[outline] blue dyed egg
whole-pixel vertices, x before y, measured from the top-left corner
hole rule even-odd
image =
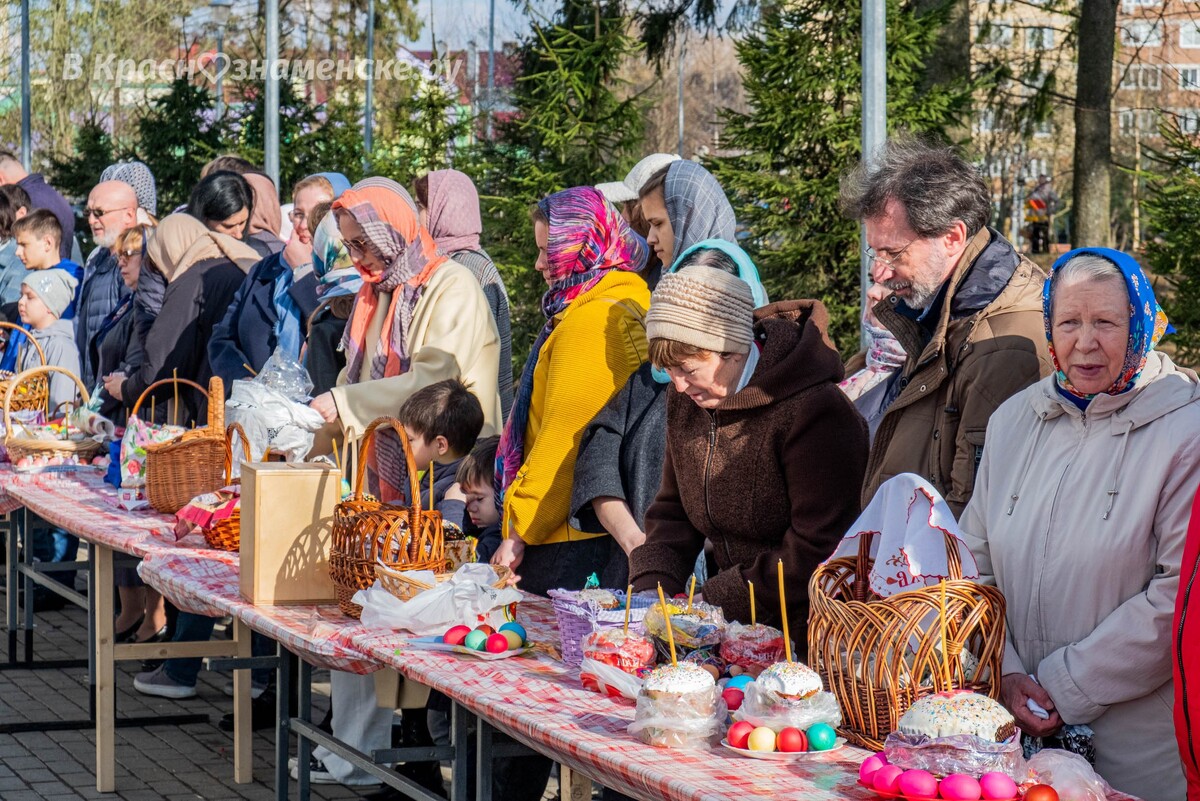
[[[817,723],[810,727],[806,733],[808,740],[810,750],[815,751],[823,751],[830,750],[835,746],[837,737],[835,729],[827,724],[823,723]]]
[[[753,683],[754,679],[746,673],[730,678],[725,688],[732,688],[740,690],[744,692],[747,685]]]

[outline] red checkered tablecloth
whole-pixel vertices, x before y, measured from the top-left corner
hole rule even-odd
[[[254,606],[240,596],[237,553],[199,549],[172,548],[156,550],[146,556],[138,570],[142,578],[184,611],[211,616],[233,615],[252,629],[280,643],[309,663],[319,667],[361,674],[377,671],[381,665],[352,644],[353,637],[363,631],[358,622],[343,615],[335,605],[318,605]]]

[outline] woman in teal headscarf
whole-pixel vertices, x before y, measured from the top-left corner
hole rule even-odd
[[[635,373],[585,430],[576,463],[571,506],[572,526],[587,531],[609,531],[627,555],[645,540],[644,517],[658,490],[665,456],[667,374],[646,363]],[[766,306],[769,301],[753,261],[739,246],[722,239],[707,239],[688,248],[674,261],[669,273],[694,265],[714,267],[739,277],[749,285],[756,307]]]

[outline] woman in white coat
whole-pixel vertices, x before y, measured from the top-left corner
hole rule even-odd
[[[1200,480],[1200,381],[1153,348],[1169,327],[1147,278],[1133,258],[1112,249],[1079,249],[1058,259],[1044,291],[1044,311],[1056,372],[1008,400],[993,414],[973,496],[961,522],[984,582],[994,582],[1007,598],[1007,644],[1002,673],[1002,699],[1026,735],[1048,737],[1071,725],[1092,728],[1096,770],[1118,790],[1155,801],[1183,801],[1185,792],[1180,759],[1173,739],[1170,629],[1191,502]],[[1026,704],[1030,698],[1050,713],[1047,720],[1035,716]]]

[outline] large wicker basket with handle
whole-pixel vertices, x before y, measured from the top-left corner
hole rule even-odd
[[[384,417],[371,422],[364,434],[361,456],[358,461],[354,491],[351,497],[339,504],[335,511],[330,556],[330,572],[341,610],[350,617],[359,618],[362,608],[350,600],[358,590],[369,588],[376,579],[375,565],[377,560],[397,570],[431,570],[441,574],[446,568],[441,514],[435,511],[423,509],[416,466],[404,427],[396,418]],[[379,428],[389,426],[396,432],[404,452],[409,480],[411,505],[406,508],[365,500],[363,493],[363,484],[370,451]]]
[[[5,433],[5,447],[11,462],[15,463],[25,456],[76,457],[81,463],[89,460],[101,452],[106,446],[91,437],[77,435],[73,438],[51,439],[13,436],[13,422],[10,416],[14,406],[14,397],[18,394],[19,388],[31,379],[43,379],[47,385],[50,373],[60,373],[70,377],[76,383],[82,400],[85,405],[90,401],[90,397],[80,378],[64,368],[52,365],[44,365],[17,373],[4,389],[3,418]]]
[[[895,729],[899,718],[919,697],[960,687],[998,698],[1005,633],[1005,600],[1000,590],[962,579],[962,565],[953,535],[945,534],[950,577],[936,586],[909,590],[884,598],[872,592],[868,582],[873,560],[869,555],[874,533],[865,531],[859,538],[859,554],[830,560],[815,571],[809,584],[810,608],[808,635],[810,664],[837,698],[843,715],[842,733],[851,741],[870,750],[881,750],[884,738]]]
[[[0,371],[0,392],[7,393],[9,385],[15,387],[11,402],[11,411],[35,411],[41,409],[47,409],[49,401],[49,376],[44,373],[33,374],[21,381],[15,381],[15,373],[8,371]],[[0,329],[8,329],[25,333],[25,342],[32,345],[38,354],[41,366],[47,366],[45,355],[39,343],[30,334],[20,327],[12,323],[0,321]],[[22,359],[18,356],[16,363],[19,369]]]
[[[208,425],[192,429],[168,441],[146,447],[145,471],[146,497],[152,507],[163,514],[173,514],[198,495],[214,491],[223,486],[226,447],[224,423],[224,391],[222,379],[215,376],[209,380],[208,397]],[[139,397],[131,412],[131,416],[136,416],[146,397],[157,387],[172,384],[184,385],[205,393],[203,386],[186,379],[171,378],[153,382]]]
[[[236,551],[240,549],[240,505],[229,517],[214,521],[212,525],[204,530],[205,540],[209,547],[217,550]],[[225,481],[223,486],[240,483],[240,479],[234,480],[232,474],[234,462],[233,439],[235,435],[239,437],[242,445],[243,463],[251,460],[250,446],[244,431],[238,423],[233,423],[226,429],[225,444]]]

